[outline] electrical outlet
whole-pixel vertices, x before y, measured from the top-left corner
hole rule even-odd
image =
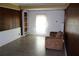
[[[19,35],[21,35],[20,32]]]

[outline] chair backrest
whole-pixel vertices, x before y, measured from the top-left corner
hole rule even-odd
[[[63,38],[63,32],[57,32],[56,37],[56,38],[61,39]]]
[[[52,37],[56,37],[57,32],[50,32],[50,36]]]

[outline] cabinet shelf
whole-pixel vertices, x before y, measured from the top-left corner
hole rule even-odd
[[[24,29],[26,33],[27,30],[27,13],[24,13],[24,26],[25,28]]]

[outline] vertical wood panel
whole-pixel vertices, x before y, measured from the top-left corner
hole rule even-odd
[[[7,30],[15,28],[20,27],[20,11],[9,9],[0,7],[0,31]]]
[[[66,16],[67,18],[65,20],[66,24],[65,22],[65,39],[67,44],[65,45],[67,45],[68,55],[79,55],[79,4],[70,4],[67,10],[66,11]]]

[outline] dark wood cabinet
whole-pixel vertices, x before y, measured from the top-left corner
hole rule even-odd
[[[0,7],[0,31],[8,30],[11,29],[15,28],[20,27],[20,12],[19,11],[6,8],[4,8]]]
[[[65,39],[67,51],[67,54],[70,55],[75,56],[79,56],[79,4],[77,3],[74,4],[73,2],[72,4],[70,4],[68,8],[66,9],[66,13],[65,17],[66,15],[65,24]]]

